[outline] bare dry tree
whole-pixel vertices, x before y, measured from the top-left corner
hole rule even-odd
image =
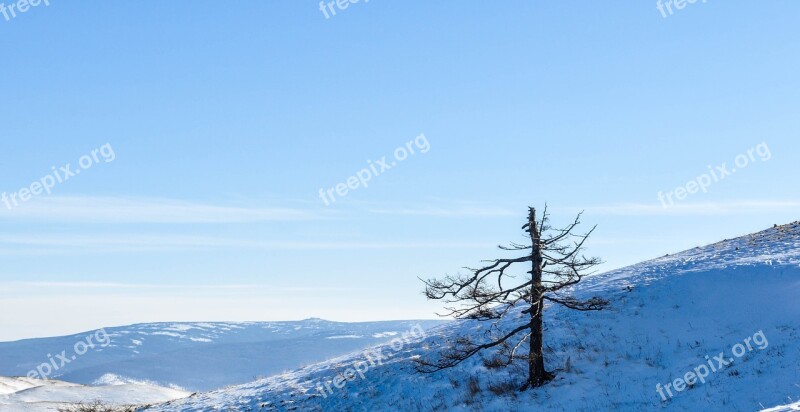
[[[498,324],[513,308],[523,305],[523,320],[516,324],[512,323],[513,329],[491,334],[486,342],[476,342],[474,337],[459,336],[434,360],[418,359],[418,371],[430,373],[453,367],[486,349],[495,349],[500,356],[499,366],[509,366],[517,359],[526,359],[528,363],[528,376],[520,391],[543,385],[555,376],[545,369],[543,354],[543,314],[545,301],[579,311],[602,310],[609,302],[597,296],[584,301],[564,295],[565,289],[577,284],[601,262],[598,258],[587,258],[582,253],[585,243],[595,228],[584,234],[573,233],[580,222],[580,213],[570,225],[560,229],[550,227],[546,205],[541,218],[537,221],[535,208],[529,208],[528,221],[522,228],[530,236],[530,246],[513,243],[498,248],[507,251],[527,251],[523,257],[485,261],[486,265],[480,268],[464,268],[471,273],[424,281],[426,285],[425,294],[429,299],[460,304],[456,307],[448,307],[443,316],[491,322],[490,332],[499,332]],[[520,264],[530,268],[526,275],[515,275],[512,270]],[[527,353],[518,350],[523,347],[526,341],[529,346]]]

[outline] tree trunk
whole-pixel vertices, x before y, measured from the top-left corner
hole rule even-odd
[[[540,386],[554,377],[545,370],[543,354],[543,303],[542,270],[543,260],[541,248],[541,239],[540,230],[537,226],[535,209],[530,207],[528,227],[532,243],[531,296],[530,300],[531,308],[531,335],[529,340],[530,346],[528,361],[529,361],[529,371],[528,382],[523,386],[523,390],[528,388]]]

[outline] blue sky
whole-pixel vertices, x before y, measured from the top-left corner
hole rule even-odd
[[[800,38],[796,25],[800,4],[793,2],[696,2],[664,19],[653,2],[392,2],[375,0],[353,4],[326,20],[316,1],[79,3],[52,0],[6,21],[0,14],[0,95],[0,192],[17,193],[68,163],[75,169],[81,157],[106,144],[114,161],[100,156],[80,174],[12,208],[0,206],[0,313],[0,340],[53,335],[133,322],[197,320],[288,320],[314,316],[345,321],[432,317],[441,303],[424,301],[418,277],[439,276],[499,255],[493,245],[522,239],[526,206],[549,204],[557,224],[583,208],[585,225],[599,225],[588,252],[606,260],[605,270],[798,219]],[[332,188],[416,138],[423,133],[430,150],[415,153],[328,206],[318,192]],[[761,145],[736,172],[666,209],[657,198],[725,163],[730,170],[738,156]]]

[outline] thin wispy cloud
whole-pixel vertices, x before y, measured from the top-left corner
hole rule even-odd
[[[600,205],[591,205],[583,207],[573,206],[559,207],[552,205],[548,210],[555,214],[574,214],[583,211],[597,215],[616,215],[627,216],[632,215],[651,216],[668,215],[685,216],[726,215],[776,212],[779,211],[794,211],[800,208],[800,200],[734,200],[732,201],[688,203],[680,203],[666,207],[657,202],[647,203],[639,203],[635,202]],[[375,206],[365,208],[371,213],[391,215],[422,216],[457,218],[505,217],[514,217],[520,214],[518,209],[527,207],[527,204],[520,203],[520,207],[498,206],[476,204],[470,205],[436,206],[383,207]]]
[[[336,218],[352,218],[361,214],[370,214],[404,216],[423,216],[462,218],[503,217],[519,215],[512,208],[470,202],[455,202],[437,206],[425,205],[393,206],[372,203],[368,204],[354,203],[336,210],[324,209],[296,201],[288,203],[303,205],[299,207],[261,207],[215,204],[163,198],[115,196],[53,196],[34,199],[11,209],[0,207],[0,220],[61,222],[70,223],[110,223],[127,224],[143,223],[166,224],[215,224],[284,221],[295,221]]]
[[[594,215],[630,215],[653,216],[661,215],[690,216],[728,215],[764,213],[786,211],[796,211],[800,206],[800,201],[788,200],[778,201],[742,201],[712,202],[677,204],[667,207],[657,203],[627,203],[612,205],[589,206],[584,208],[571,207],[559,210],[565,213],[574,213],[583,210]]]
[[[400,207],[373,207],[366,209],[371,213],[390,215],[421,216],[464,218],[471,217],[475,218],[488,217],[503,217],[516,216],[520,214],[509,208],[505,207],[474,205],[456,205],[452,206],[422,206]]]
[[[93,290],[123,289],[142,290],[237,290],[268,289],[272,291],[298,292],[335,291],[351,291],[355,288],[314,288],[292,287],[279,287],[274,285],[262,284],[169,284],[144,284],[128,283],[106,282],[82,282],[78,281],[70,282],[59,282],[37,281],[33,282],[25,281],[11,281],[0,283],[0,290],[5,291],[10,291],[28,288],[43,289],[53,289],[62,290],[66,289]]]
[[[85,253],[112,253],[161,252],[183,250],[229,248],[240,250],[353,250],[459,248],[483,248],[495,246],[489,242],[439,241],[408,241],[398,242],[376,241],[323,241],[271,240],[243,239],[201,236],[160,234],[154,235],[122,234],[93,235],[79,234],[51,234],[35,235],[13,234],[0,235],[0,255],[78,254]]]
[[[306,220],[320,218],[322,213],[304,209],[281,207],[252,207],[208,204],[170,199],[134,197],[90,196],[54,196],[35,199],[11,209],[0,207],[0,219],[73,222],[88,223],[172,223],[180,224],[193,223],[241,223],[250,222]]]

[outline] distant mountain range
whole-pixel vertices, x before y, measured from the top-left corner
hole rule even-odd
[[[386,342],[418,325],[426,329],[444,322],[426,320],[342,323],[316,319],[298,321],[278,322],[232,322],[154,323],[110,328],[67,336],[0,343],[0,376],[26,376],[48,362],[52,371],[48,378],[82,384],[148,383],[192,391],[204,391],[250,381],[325,360],[370,346]],[[81,342],[86,342],[88,337],[93,337],[94,348],[83,347]],[[110,342],[104,347],[99,343],[107,338]],[[74,354],[77,345],[78,351],[87,353],[78,356]]]

